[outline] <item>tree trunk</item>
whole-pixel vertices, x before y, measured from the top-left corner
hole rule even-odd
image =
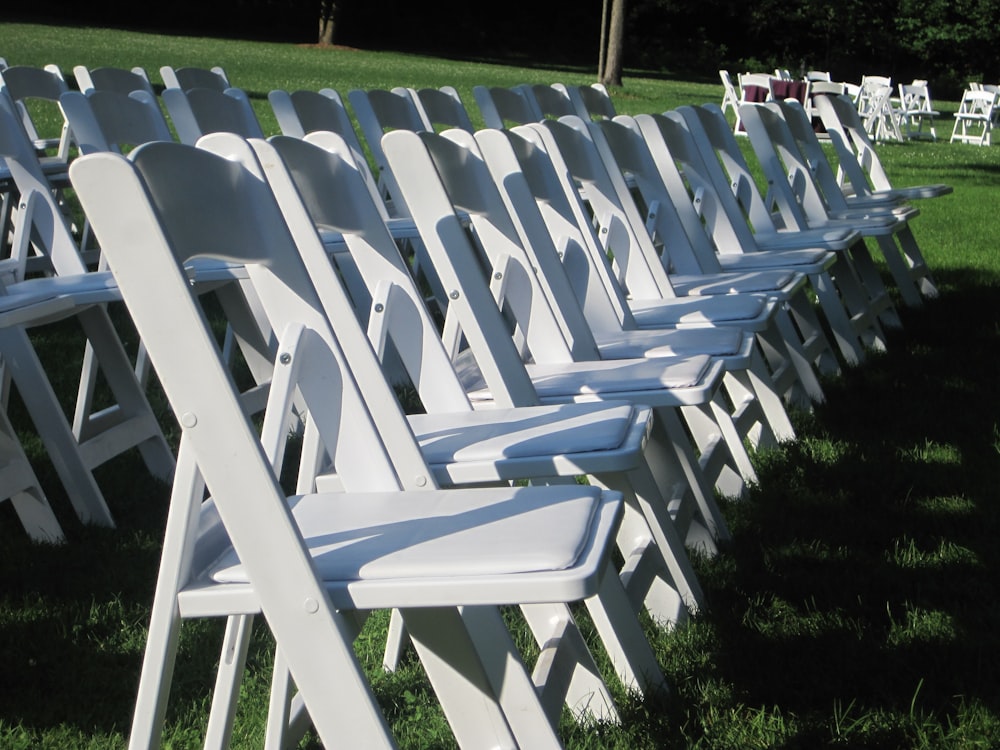
[[[335,33],[337,6],[332,0],[321,0],[319,4],[319,26],[318,43],[322,45],[332,45],[334,41]]]
[[[603,0],[601,14],[599,54],[598,69],[598,81],[602,81],[604,76],[605,68],[605,60],[607,48],[607,31],[608,9],[608,0]]]
[[[624,25],[626,0],[613,0],[612,4],[605,66],[601,76],[601,83],[608,87],[622,87]]]

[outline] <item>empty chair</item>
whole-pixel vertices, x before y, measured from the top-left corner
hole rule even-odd
[[[70,155],[72,136],[67,123],[63,119],[59,135],[39,133],[31,113],[34,107],[58,107],[59,96],[70,89],[57,65],[51,64],[42,68],[27,66],[11,66],[0,71],[0,89],[4,90],[17,107],[24,128],[39,153],[53,157],[45,169],[49,172],[64,171]]]
[[[552,84],[557,88],[564,88],[570,101],[574,103],[577,115],[585,120],[596,119],[613,119],[617,113],[610,95],[606,87],[600,83],[576,86],[561,84]]]
[[[145,69],[138,67],[134,67],[130,70],[113,67],[102,67],[91,69],[79,64],[72,69],[80,92],[87,93],[93,90],[112,90],[126,95],[137,90],[145,91],[151,96],[156,96]]]
[[[887,140],[902,141],[899,119],[899,113],[892,103],[893,90],[891,78],[880,76],[863,76],[859,90],[855,98],[855,105],[868,134],[874,141]]]
[[[544,117],[558,118],[564,116],[577,114],[577,108],[571,100],[565,87],[541,84],[524,84],[520,87],[528,96],[533,98],[537,109]]]
[[[449,128],[459,128],[468,132],[473,132],[474,128],[467,110],[456,89],[451,86],[443,86],[439,88],[423,88],[409,91],[422,111],[424,118],[435,130]]]
[[[245,92],[235,88],[224,89],[197,87],[189,89],[171,87],[164,90],[161,96],[181,142],[193,145],[205,134],[220,132],[234,133],[246,137],[264,138],[260,124]]]
[[[473,95],[487,127],[501,129],[514,125],[525,124],[541,120],[544,116],[531,96],[520,87],[492,87],[479,85],[473,88]]]
[[[838,162],[837,178],[845,195],[889,196],[894,199],[911,200],[951,194],[953,188],[944,184],[934,184],[900,187],[895,186],[891,183],[874,146],[867,134],[856,110],[847,96],[818,96],[814,104],[816,113],[820,118],[835,150]]]
[[[131,737],[134,747],[158,744],[181,618],[264,614],[277,644],[279,664],[289,671],[323,743],[388,748],[394,743],[350,645],[367,610],[398,607],[459,744],[557,747],[560,743],[496,610],[496,605],[571,601],[597,593],[607,579],[610,546],[621,512],[620,495],[574,486],[439,491],[426,468],[411,464],[416,447],[401,440],[408,428],[398,413],[394,442],[385,442],[368,409],[390,416],[383,405],[367,403],[357,391],[322,301],[315,296],[281,215],[255,169],[178,144],[150,144],[137,150],[133,164],[111,153],[83,157],[73,168],[74,184],[117,273],[122,292],[184,430],[158,589]],[[268,415],[260,437],[249,422],[192,295],[183,266],[191,253],[203,253],[205,232],[222,257],[244,260],[283,346]],[[308,399],[312,427],[334,457],[346,491],[286,497],[277,481],[283,441],[282,403],[296,387]],[[125,214],[145,218],[141,253],[135,252],[135,234],[120,221],[123,200]],[[202,502],[206,485],[212,500]]]
[[[935,121],[941,114],[934,109],[926,81],[914,81],[912,84],[899,84],[899,111],[902,135],[908,139],[928,138],[932,140],[937,140]],[[926,122],[927,130],[923,130]]]
[[[771,83],[772,77],[766,74],[757,74],[745,73],[738,76],[739,100],[736,110],[735,123],[733,127],[734,133],[742,135],[744,130],[740,117],[739,105],[746,103],[761,103],[772,99]]]
[[[37,287],[48,285],[68,302],[60,316],[25,318],[24,325],[38,325],[54,319],[75,318],[82,329],[81,346],[85,340],[91,347],[112,399],[111,407],[94,409],[89,377],[82,380],[71,425],[22,326],[12,326],[0,331],[6,377],[12,379],[79,517],[83,522],[112,526],[114,521],[91,471],[126,450],[138,447],[152,475],[165,479],[172,474],[175,461],[104,305],[119,298],[112,281],[106,273],[89,273],[9,98],[0,95],[0,149],[21,199],[14,220],[13,246],[38,258],[45,274],[56,278],[31,278],[20,283]],[[20,284],[8,285],[12,293]]]
[[[174,68],[170,66],[164,66],[159,69],[165,88],[178,88],[185,90],[196,88],[207,88],[224,91],[232,86],[224,70],[218,66],[208,69],[193,67],[186,67]]]
[[[734,118],[738,116],[738,107],[740,102],[741,96],[736,86],[733,82],[728,70],[720,70],[719,74],[724,89],[722,102],[720,106],[724,113],[730,110]]]
[[[60,97],[60,108],[72,128],[81,154],[103,151],[124,151],[147,142],[173,140],[169,127],[156,99],[151,93],[138,89],[128,94],[115,90],[91,89],[86,93],[75,91],[67,92]]]
[[[963,95],[959,110],[954,114],[955,122],[950,142],[970,143],[982,146],[991,144],[991,134],[996,117],[995,112],[997,104],[997,94],[986,90],[977,91],[967,90]]]

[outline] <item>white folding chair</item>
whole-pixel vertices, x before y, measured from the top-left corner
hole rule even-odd
[[[32,109],[37,106],[56,107],[60,95],[69,90],[60,68],[52,63],[41,68],[29,66],[11,66],[0,71],[0,90],[5,90],[18,109],[24,129],[41,156],[49,156],[52,164],[47,169],[54,170],[61,166],[63,172],[70,157],[72,134],[64,120],[57,135],[39,133],[32,115]]]
[[[719,74],[724,89],[721,107],[724,113],[730,109],[734,118],[738,116],[738,108],[740,101],[740,93],[733,82],[728,70],[720,70]]]
[[[969,90],[964,93],[958,111],[954,114],[955,124],[949,142],[971,143],[979,146],[990,145],[992,129],[996,118],[997,94],[986,90],[978,91]]]
[[[147,142],[173,140],[166,120],[154,95],[149,92],[137,89],[129,93],[113,90],[92,88],[85,93],[76,91],[67,92],[60,97],[60,107],[72,129],[81,154],[103,151],[122,151]]]
[[[571,102],[575,105],[575,113],[584,120],[599,119],[611,119],[618,114],[607,89],[602,83],[594,83],[589,85],[571,86],[556,83],[554,87],[564,89]]]
[[[174,68],[170,66],[162,66],[159,71],[165,88],[178,88],[185,90],[196,88],[211,88],[221,92],[231,87],[231,83],[222,67],[216,66],[209,69],[193,67],[184,67]]]
[[[472,133],[474,129],[469,114],[456,89],[451,86],[443,86],[439,88],[432,88],[410,89],[411,95],[422,110],[424,119],[435,129],[459,128]]]
[[[260,124],[245,92],[235,88],[220,90],[216,88],[199,87],[187,89],[171,87],[164,90],[161,96],[180,141],[193,146],[202,135],[219,132],[230,132],[246,137],[264,138]]]
[[[393,417],[391,392],[381,405],[364,401],[267,185],[252,167],[179,144],[153,143],[136,150],[131,161],[110,153],[83,157],[71,168],[74,185],[117,274],[119,285],[183,429],[162,564],[131,739],[134,748],[159,742],[181,618],[230,616],[241,623],[262,612],[277,643],[279,671],[293,676],[300,700],[325,744],[391,748],[393,741],[350,645],[367,610],[398,607],[459,744],[558,747],[559,741],[495,607],[500,604],[566,602],[596,594],[608,579],[609,548],[621,511],[620,495],[580,486],[438,491],[413,441],[384,442],[381,431]],[[247,418],[181,264],[206,250],[245,264],[281,342],[268,414],[260,437]],[[296,388],[308,402],[311,427],[333,457],[346,492],[287,496],[276,480],[282,457],[284,409]],[[231,726],[210,725],[208,744],[225,746]],[[287,727],[275,716],[277,726],[268,728],[280,743]],[[394,426],[406,435],[407,426],[397,409]],[[135,220],[144,224],[136,252]],[[236,696],[220,697],[226,709]]]
[[[114,91],[127,95],[134,91],[140,90],[145,92],[155,99],[155,93],[145,70],[140,67],[134,67],[130,70],[114,67],[101,67],[90,69],[83,65],[78,65],[73,68],[74,77],[79,91],[86,94],[93,90]]]
[[[907,139],[919,139],[926,138],[937,141],[935,122],[941,113],[934,109],[926,81],[915,81],[910,84],[899,84],[899,100],[900,126],[903,137]],[[923,130],[926,122],[928,130]]]
[[[869,138],[857,113],[850,100],[845,96],[831,96],[816,97],[814,105],[835,150],[838,161],[837,178],[845,195],[867,195],[873,197],[888,196],[895,199],[912,200],[941,196],[952,193],[951,185],[937,184],[897,187],[891,183],[872,142]]]
[[[531,96],[519,86],[509,88],[500,86],[493,87],[480,85],[473,88],[473,96],[480,110],[483,120],[488,128],[502,129],[511,125],[517,125],[540,121],[544,116]]]
[[[50,278],[28,280],[48,283],[74,305],[64,317],[75,317],[81,326],[88,348],[71,428],[25,332],[11,327],[0,334],[4,341],[5,373],[16,385],[79,517],[85,522],[111,526],[113,519],[91,471],[124,451],[138,446],[151,474],[164,479],[171,477],[175,462],[104,304],[119,299],[109,274],[88,271],[38,161],[9,101],[0,95],[0,150],[20,197],[14,221],[13,243],[20,268],[13,273],[15,280],[22,279],[29,255],[34,255]],[[95,364],[112,392],[112,405],[98,410],[94,404]]]

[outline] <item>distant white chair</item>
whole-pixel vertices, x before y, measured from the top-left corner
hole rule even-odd
[[[87,93],[76,91],[67,92],[60,97],[60,106],[73,131],[81,154],[103,151],[116,151],[121,152],[150,141],[173,140],[169,127],[156,99],[152,94],[143,90],[135,90],[126,94],[117,90],[89,89]]]
[[[50,64],[42,68],[29,66],[13,66],[0,70],[0,90],[5,90],[18,109],[25,130],[41,156],[46,157],[46,171],[51,175],[60,170],[64,172],[69,159],[73,135],[64,119],[58,135],[39,133],[31,110],[36,107],[50,107],[57,108],[59,97],[70,89],[58,66]]]
[[[468,112],[456,89],[451,86],[445,86],[438,88],[423,88],[409,91],[423,112],[424,119],[435,129],[458,128],[470,132],[474,132],[474,127]]]
[[[738,108],[741,96],[736,86],[733,82],[728,70],[719,70],[719,74],[724,89],[721,107],[724,113],[731,111],[733,117],[738,117]]]
[[[955,123],[950,142],[970,143],[981,146],[991,144],[991,133],[996,120],[997,94],[984,89],[979,91],[971,90],[964,92],[959,109],[954,115]]]
[[[565,89],[570,99],[574,104],[576,109],[576,114],[585,120],[596,119],[612,119],[618,114],[606,86],[600,83],[594,83],[589,85],[581,85],[577,86],[561,84],[552,84],[557,88],[561,87]]]
[[[936,119],[941,113],[934,109],[926,81],[914,81],[912,84],[899,84],[899,113],[901,132],[905,139],[917,139],[926,138],[937,141],[935,123]],[[927,130],[923,130],[926,122]]]

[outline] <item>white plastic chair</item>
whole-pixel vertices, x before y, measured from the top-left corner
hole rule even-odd
[[[874,141],[885,140],[903,141],[900,128],[899,111],[895,108],[892,100],[893,88],[891,78],[882,76],[863,76],[859,90],[855,98],[856,109],[864,124],[865,130]]]
[[[571,102],[575,105],[576,114],[585,120],[598,119],[611,119],[617,115],[612,99],[606,87],[600,83],[594,83],[589,85],[571,86],[556,83],[554,87],[564,89]]]
[[[422,110],[423,118],[435,129],[459,128],[473,133],[474,128],[467,110],[456,89],[451,86],[443,86],[439,88],[432,88],[410,89],[411,95]]]
[[[70,89],[57,65],[49,64],[43,68],[28,66],[11,66],[0,71],[0,90],[6,90],[7,94],[17,107],[24,128],[40,155],[46,155],[53,151],[52,162],[64,170],[69,159],[72,142],[72,134],[64,120],[58,136],[43,135],[38,132],[31,113],[32,107],[37,103],[46,103],[55,108],[60,95]]]
[[[964,94],[958,110],[954,115],[955,123],[949,142],[971,143],[980,146],[991,144],[991,136],[996,117],[997,93],[984,90],[978,91],[967,90]]]
[[[730,109],[734,118],[738,116],[738,107],[740,102],[741,96],[736,86],[733,82],[728,70],[719,70],[719,74],[724,89],[721,107],[724,113]]]
[[[944,184],[934,184],[898,187],[892,184],[879,158],[874,145],[868,136],[852,103],[846,96],[826,96],[816,98],[814,105],[835,150],[838,161],[837,178],[845,195],[868,195],[874,197],[888,196],[894,199],[911,200],[942,196],[952,192],[952,187]]]
[[[200,87],[186,89],[171,87],[164,90],[161,96],[180,141],[193,146],[202,135],[219,132],[230,132],[246,137],[264,138],[260,124],[245,92],[235,88],[219,89]]]
[[[94,408],[93,391],[96,375],[86,361],[71,427],[23,328],[9,328],[0,333],[3,343],[5,375],[14,381],[79,517],[85,522],[113,526],[111,515],[91,471],[124,451],[138,446],[151,474],[166,480],[174,470],[174,459],[104,305],[119,298],[109,274],[88,271],[33,150],[8,99],[0,95],[0,154],[5,160],[20,197],[14,220],[13,242],[21,267],[13,272],[14,280],[21,280],[29,253],[42,262],[42,270],[51,278],[27,280],[21,283],[48,284],[72,305],[62,317],[76,317],[98,368],[111,391],[114,405],[100,410]],[[30,325],[48,322],[44,318],[24,323]]]
[[[79,91],[85,94],[95,90],[111,90],[127,95],[134,91],[140,90],[145,92],[155,99],[155,93],[145,70],[140,67],[134,67],[130,70],[113,67],[101,67],[89,69],[81,64],[73,68],[74,77]]]
[[[343,355],[266,185],[250,167],[178,144],[157,143],[137,149],[132,162],[111,153],[82,157],[71,169],[74,185],[116,272],[122,292],[184,430],[158,588],[131,739],[133,747],[158,744],[181,618],[264,614],[277,642],[279,665],[287,667],[323,743],[388,748],[394,743],[350,646],[367,609],[399,608],[459,744],[558,747],[559,741],[494,606],[504,603],[568,602],[599,591],[621,508],[620,495],[577,486],[435,491],[430,473],[410,474],[419,455],[413,442],[386,444],[343,361]],[[181,266],[192,253],[204,253],[206,236],[220,257],[245,262],[282,342],[269,413],[260,438],[247,419]],[[346,492],[287,496],[278,483],[286,400],[297,387],[309,404],[310,424],[333,455]],[[137,253],[135,235],[121,220],[122,211],[146,224]],[[208,744],[226,745],[229,727],[209,724]],[[396,427],[406,434],[406,423],[397,412]],[[544,529],[544,543],[532,533]]]
[[[544,116],[531,96],[520,87],[493,87],[480,85],[473,88],[473,96],[479,108],[486,127],[501,129],[506,127],[540,121]]]
[[[937,137],[935,123],[940,114],[933,106],[926,81],[914,81],[912,84],[899,84],[899,108],[901,132],[905,139],[916,139],[927,138],[936,141]],[[926,122],[928,130],[923,130]]]
[[[147,142],[173,140],[169,127],[156,99],[151,93],[139,89],[127,94],[117,90],[91,89],[86,93],[75,91],[67,92],[60,97],[60,107],[72,129],[81,154],[103,151],[122,151]]]
[[[219,66],[215,66],[209,69],[193,67],[184,67],[174,68],[170,66],[162,66],[159,71],[165,88],[178,88],[185,90],[196,88],[210,88],[222,92],[232,86],[225,71]]]

